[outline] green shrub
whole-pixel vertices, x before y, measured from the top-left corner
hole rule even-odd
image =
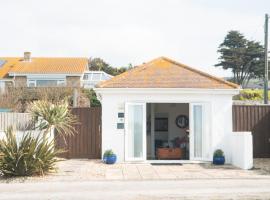
[[[100,107],[101,105],[101,103],[98,99],[94,90],[92,89],[83,89],[83,93],[86,95],[90,102],[90,106],[93,107]]]
[[[247,90],[242,90],[240,93],[240,100],[256,100],[254,101],[262,100],[263,98],[263,94],[262,90],[258,90],[246,89]]]
[[[105,157],[111,156],[116,154],[112,151],[114,150],[109,149],[111,150],[106,150],[103,155],[103,159]]]
[[[217,149],[214,153],[214,157],[223,157],[224,156],[224,152],[220,149]]]
[[[261,89],[243,89],[245,90],[241,90],[239,95],[234,96],[233,100],[237,100],[248,101],[246,100],[253,101],[262,101],[263,99],[263,90]],[[270,93],[268,93],[268,97],[270,98]]]
[[[55,164],[57,161],[56,156],[62,151],[54,149],[54,141],[49,141],[42,136],[34,137],[29,133],[23,135],[21,142],[17,142],[16,137],[12,128],[8,128],[8,129],[5,133],[6,138],[0,140],[0,174],[6,176],[22,176],[39,175],[43,175],[52,170],[55,169]]]

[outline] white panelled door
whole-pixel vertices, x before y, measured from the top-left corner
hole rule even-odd
[[[125,108],[125,160],[128,161],[141,161],[146,160],[146,104],[144,103],[126,103]]]
[[[193,160],[204,160],[206,156],[205,155],[205,143],[206,145],[205,138],[206,140],[205,133],[205,105],[202,103],[190,103],[190,159]]]

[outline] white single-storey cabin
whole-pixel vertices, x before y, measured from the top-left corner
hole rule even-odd
[[[117,154],[118,162],[129,161],[140,161],[159,162],[171,160],[184,162],[203,161],[212,161],[213,153],[216,149],[221,149],[225,152],[226,163],[232,163],[243,168],[248,168],[252,167],[252,139],[250,133],[232,133],[232,97],[240,92],[239,86],[224,80],[164,57],[161,57],[136,67],[109,80],[100,83],[95,90],[102,103],[102,152],[108,149],[112,149]]]

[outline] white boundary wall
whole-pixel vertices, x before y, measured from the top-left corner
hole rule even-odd
[[[41,131],[34,130],[36,131],[15,131],[16,135],[17,142],[19,143],[21,140],[24,134],[31,133],[31,134],[33,137],[37,137],[41,132]],[[53,128],[51,132],[48,136],[48,140],[50,141],[54,139],[54,130]],[[4,131],[0,131],[0,139],[4,139],[5,137],[5,133]]]
[[[6,130],[9,126],[12,126],[18,130],[24,130],[31,121],[32,119],[31,115],[28,113],[24,113],[6,112],[0,112],[0,131],[2,131]]]
[[[231,136],[231,156],[232,160],[231,164],[237,167],[244,169],[251,169],[253,166],[253,143],[252,136],[251,132],[233,132]]]

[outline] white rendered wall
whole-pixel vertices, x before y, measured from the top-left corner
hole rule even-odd
[[[208,107],[206,114],[210,116],[206,123],[209,127],[209,137],[205,142],[209,148],[206,160],[212,161],[213,152],[217,149],[222,149],[225,154],[227,163],[231,163],[230,135],[232,131],[232,94],[216,94],[213,92],[209,92],[209,94],[193,94],[177,93],[173,94],[151,93],[145,93],[142,88],[142,93],[101,93],[102,103],[102,152],[108,149],[112,149],[118,156],[118,162],[124,161],[124,143],[125,139],[124,130],[117,130],[116,126],[117,124],[117,115],[119,110],[123,110],[126,102],[162,103],[207,103]]]
[[[22,140],[23,135],[28,133],[28,131],[15,131],[16,138],[18,143]],[[52,131],[48,134],[47,139],[48,137],[48,141],[52,141],[54,138],[54,131],[52,128]],[[41,132],[36,130],[34,131],[29,131],[33,137],[38,137]],[[0,131],[0,139],[4,139],[5,137],[5,133],[4,131]]]
[[[233,165],[243,169],[251,169],[253,166],[253,149],[252,136],[251,132],[233,132],[231,136],[231,140],[232,158],[232,162],[231,162]]]

